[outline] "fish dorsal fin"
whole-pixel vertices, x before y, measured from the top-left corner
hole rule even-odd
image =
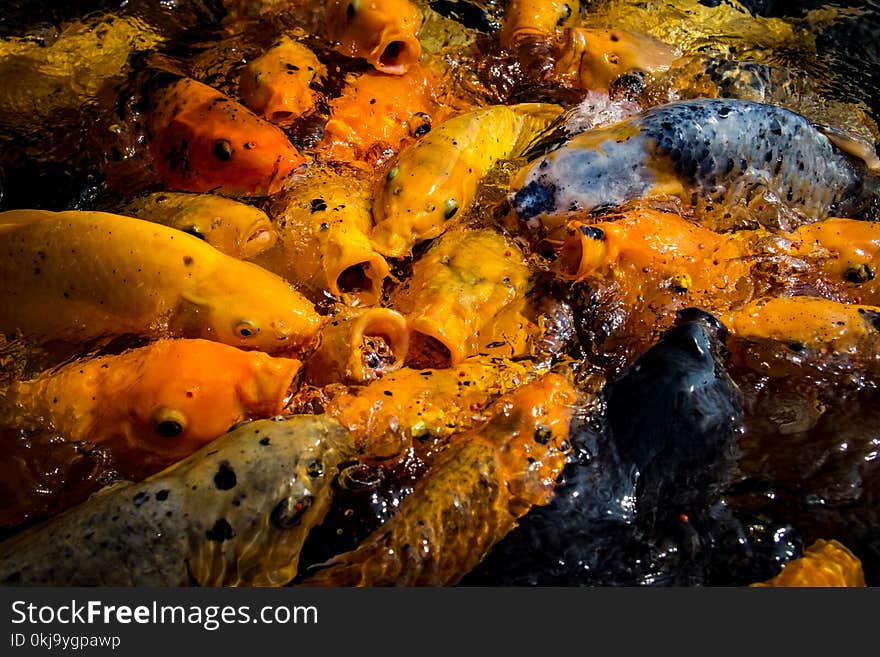
[[[870,172],[880,175],[880,159],[873,144],[863,137],[857,136],[834,127],[822,124],[814,124],[815,128],[827,137],[838,149],[847,154],[863,161],[866,167]]]

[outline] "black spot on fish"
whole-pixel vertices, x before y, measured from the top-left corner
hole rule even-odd
[[[206,538],[211,541],[220,542],[231,539],[235,536],[235,532],[227,520],[221,518],[215,522],[212,528],[206,531]]]
[[[265,437],[259,440],[259,444],[263,446],[268,446],[270,443],[270,439],[269,437]]]
[[[135,506],[135,507],[139,507],[146,502],[149,498],[149,494],[144,492],[140,492],[133,497],[132,500]]]
[[[229,466],[228,462],[223,461],[220,465],[218,471],[214,477],[214,481],[215,487],[219,490],[229,490],[236,486],[237,480],[234,470]]]
[[[515,193],[512,204],[513,208],[522,219],[528,219],[544,212],[552,212],[555,208],[555,201],[556,187],[552,184],[543,184],[537,181],[532,181]]]
[[[313,502],[313,497],[307,494],[291,506],[291,498],[282,498],[275,506],[270,515],[271,522],[277,527],[281,529],[288,529],[293,527],[299,525],[305,512],[309,509]]]
[[[322,476],[323,472],[323,464],[318,460],[312,460],[307,464],[306,471],[309,477],[316,478]]]
[[[165,489],[158,491],[155,496],[157,501],[166,501],[169,495],[169,490]]]
[[[328,207],[324,199],[316,198],[311,200],[310,204],[310,208],[312,213],[316,212],[325,211]]]

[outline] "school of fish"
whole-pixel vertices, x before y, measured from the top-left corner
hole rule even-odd
[[[831,94],[794,63],[778,64],[768,43],[817,59],[802,31],[823,24],[821,15],[747,19],[693,0],[673,0],[666,9],[625,1],[513,0],[497,3],[429,3],[419,0],[225,1],[209,17],[184,1],[177,12],[151,11],[147,0],[111,12],[69,18],[51,34],[15,14],[0,41],[0,439],[8,455],[0,469],[1,512],[0,583],[7,586],[445,586],[496,584],[870,586],[880,583],[880,547],[876,534],[880,473],[872,455],[880,342],[880,130],[871,106]]]

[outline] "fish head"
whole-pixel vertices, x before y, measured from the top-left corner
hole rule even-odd
[[[280,128],[261,118],[239,103],[215,89],[194,80],[183,78],[152,93],[148,121],[148,133],[156,172],[168,188],[183,191],[206,192],[212,191],[231,196],[264,196],[280,191],[287,181],[305,166],[305,159]]]
[[[568,28],[563,31],[562,54],[556,66],[558,73],[575,76],[582,88],[607,92],[612,82],[624,74],[635,71],[651,73],[668,69],[672,62],[680,53],[677,49],[648,34],[628,30],[610,29]]]
[[[412,247],[418,242],[436,237],[443,233],[448,222],[457,216],[465,193],[446,175],[436,175],[436,169],[431,166],[419,166],[423,163],[416,155],[406,161],[400,160],[389,168],[379,189],[373,207],[375,225],[371,238],[375,249],[387,257],[401,257],[409,255]],[[423,143],[416,143],[412,149],[420,150]]]
[[[179,229],[201,239],[226,254],[246,260],[254,257],[273,246],[277,240],[277,233],[268,216],[256,207],[217,196],[217,200],[228,201],[231,205],[220,207],[214,212],[206,212],[199,215],[194,214],[176,224]]]
[[[278,125],[289,126],[295,119],[311,110],[316,103],[316,94],[311,87],[316,78],[326,78],[326,68],[306,45],[285,36],[262,55],[248,63],[239,79],[239,92],[244,103],[261,116]]]
[[[423,20],[422,12],[409,0],[334,0],[329,3],[326,12],[326,30],[330,39],[337,43],[337,49],[347,56],[364,58],[379,71],[388,74],[400,75],[419,60],[421,53],[421,46],[418,36]]]
[[[196,339],[172,339],[156,345],[139,365],[131,383],[116,404],[123,408],[125,426],[122,431],[133,449],[123,452],[137,462],[142,454],[147,453],[150,462],[168,465],[190,454],[223,434],[232,426],[244,420],[274,416],[281,412],[290,389],[301,367],[300,360],[273,357],[261,352],[247,351],[212,341]],[[123,469],[130,471],[123,462]]]
[[[217,268],[199,284],[197,294],[184,296],[189,308],[183,323],[191,322],[196,328],[193,337],[199,337],[246,349],[271,353],[300,354],[311,351],[324,319],[317,313],[313,303],[298,291],[285,279],[253,263],[234,260],[234,266]]]

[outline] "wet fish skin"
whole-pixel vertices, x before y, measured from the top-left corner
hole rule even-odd
[[[830,216],[857,216],[876,198],[880,184],[853,159],[839,152],[825,135],[802,116],[777,105],[735,99],[700,99],[664,104],[617,124],[571,136],[558,148],[537,158],[518,173],[512,185],[511,204],[520,220],[556,216],[608,206],[616,206],[634,198],[668,195],[681,197],[686,204],[695,205],[702,199],[726,207],[746,203],[768,192],[778,198],[781,203],[812,221]]]
[[[4,585],[45,586],[183,586],[193,583],[204,586],[281,586],[295,576],[300,548],[310,528],[320,523],[330,504],[330,485],[338,465],[355,454],[351,435],[336,421],[318,416],[296,416],[285,419],[267,419],[244,423],[186,459],[141,483],[121,482],[95,494],[85,502],[0,544],[0,581]]]

